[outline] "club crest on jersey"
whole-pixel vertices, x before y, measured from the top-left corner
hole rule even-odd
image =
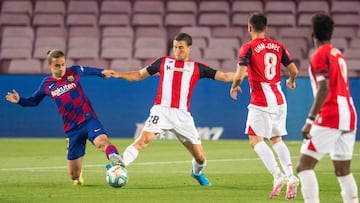
[[[73,77],[75,76],[71,75],[67,77],[67,81],[72,82],[76,79]]]

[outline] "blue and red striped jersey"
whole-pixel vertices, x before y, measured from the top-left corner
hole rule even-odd
[[[89,99],[85,94],[81,86],[80,79],[81,76],[91,75],[95,75],[101,77],[105,76],[101,73],[103,69],[92,67],[88,67],[77,65],[73,65],[75,66],[68,67],[63,77],[58,80],[50,76],[44,78],[39,87],[30,97],[21,97],[18,104],[22,106],[36,106],[42,101],[45,96],[50,96],[58,107],[58,110],[63,119],[64,131],[67,132],[73,129],[78,125],[88,120],[93,118],[97,118],[97,114],[93,109],[91,103]]]

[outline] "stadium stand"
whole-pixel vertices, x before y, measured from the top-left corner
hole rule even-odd
[[[269,23],[269,36],[281,41],[288,49],[299,66],[301,76],[307,76],[308,59],[313,49],[311,34],[311,18],[314,13],[320,11],[328,13],[333,16],[336,25],[333,35],[333,43],[349,57],[349,67],[352,71],[350,76],[360,76],[358,53],[360,49],[360,2],[356,0],[226,0],[123,0],[119,1],[115,0],[1,0],[0,26],[1,30],[0,47],[1,73],[22,74],[32,70],[37,74],[48,73],[46,58],[46,50],[55,48],[62,49],[68,54],[68,65],[81,62],[88,64],[98,65],[129,70],[142,67],[159,56],[172,54],[171,46],[174,35],[180,32],[186,32],[193,36],[193,43],[192,58],[225,70],[233,70],[236,66],[238,47],[249,40],[247,30],[247,19],[250,11],[263,11],[268,15]],[[30,68],[22,72],[15,68],[24,61],[30,61],[34,65],[40,63],[40,68]]]

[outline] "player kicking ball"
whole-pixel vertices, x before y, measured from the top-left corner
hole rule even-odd
[[[99,149],[104,152],[113,165],[122,165],[117,148],[111,144],[104,128],[98,119],[97,115],[92,107],[89,99],[85,94],[81,86],[80,77],[91,75],[107,78],[111,77],[112,70],[106,70],[92,67],[88,67],[76,65],[66,68],[65,55],[61,50],[51,50],[47,52],[48,67],[50,68],[52,75],[44,78],[39,87],[30,97],[21,97],[15,89],[6,95],[6,101],[26,107],[31,106],[36,106],[42,101],[45,96],[51,97],[57,106],[59,112],[62,117],[64,130],[66,134],[67,155],[68,163],[68,174],[73,181],[73,185],[83,185],[84,181],[82,174],[82,163],[85,153],[86,141],[88,140]]]

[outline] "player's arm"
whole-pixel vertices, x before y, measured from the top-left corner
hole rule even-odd
[[[294,89],[296,87],[296,83],[295,81],[298,74],[298,70],[295,64],[293,62],[286,66],[286,67],[289,73],[289,77],[286,82],[287,87],[291,89]]]
[[[45,95],[41,90],[40,88],[36,91],[35,91],[33,95],[29,97],[24,98],[20,96],[16,90],[11,91],[13,92],[8,92],[6,96],[6,100],[12,103],[18,104],[22,106],[37,106],[43,99]]]
[[[311,127],[312,125],[316,117],[316,116],[319,112],[325,101],[329,91],[329,84],[328,79],[322,76],[318,78],[317,79],[318,89],[316,94],[314,100],[307,118],[305,123],[302,129],[302,134],[303,138],[308,139],[310,138],[309,131],[310,133]]]
[[[234,73],[235,72],[223,72],[218,70],[218,72],[217,70],[214,78],[214,79],[218,81],[227,82],[231,82],[233,81]]]
[[[237,98],[237,91],[241,92],[242,94],[242,90],[239,85],[241,84],[245,77],[247,77],[247,66],[242,65],[238,65],[237,69],[233,77],[232,85],[230,91],[230,95],[235,101]]]
[[[147,69],[148,68],[144,68],[137,71],[120,72],[116,72],[116,70],[113,74],[112,77],[117,78],[119,78],[132,82],[140,81],[150,76],[150,74]]]

